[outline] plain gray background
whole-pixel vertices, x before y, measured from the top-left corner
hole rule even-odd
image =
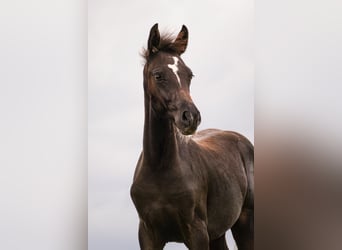
[[[245,135],[253,142],[254,136],[254,54],[253,48],[254,20],[254,4],[253,0],[213,1],[102,1],[89,1],[88,10],[88,136],[89,201],[88,205],[89,249],[138,249],[137,229],[138,225],[138,216],[129,195],[129,191],[137,159],[142,149],[142,137],[144,117],[143,94],[143,60],[139,54],[147,42],[150,29],[158,21],[160,32],[167,31],[177,34],[184,23],[189,29],[189,41],[187,50],[182,57],[186,64],[191,68],[195,75],[191,87],[191,93],[194,101],[202,115],[202,122],[199,129],[210,128],[218,128],[237,131]],[[186,249],[184,245],[168,244],[166,249]],[[229,245],[234,244],[229,234]]]
[[[0,167],[0,249],[71,250],[87,248],[87,44],[87,4],[82,0],[70,0],[51,1],[39,0],[29,1],[16,0],[12,1],[1,1],[0,6]]]

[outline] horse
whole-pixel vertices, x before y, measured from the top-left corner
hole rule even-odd
[[[136,166],[130,193],[139,217],[138,237],[141,250],[162,250],[167,242],[175,242],[184,243],[187,248],[193,250],[228,250],[225,235],[230,228],[239,250],[253,250],[254,235],[254,147],[248,139],[242,135],[235,132],[211,129],[196,132],[197,128],[201,121],[201,116],[190,95],[189,88],[193,73],[181,58],[187,47],[188,41],[188,29],[184,24],[175,39],[171,34],[160,35],[157,23],[150,30],[147,47],[143,52],[145,63],[143,71],[144,104],[145,108],[145,120],[143,134],[143,149]]]

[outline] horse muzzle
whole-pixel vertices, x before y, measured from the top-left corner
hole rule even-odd
[[[176,125],[183,135],[189,135],[194,134],[201,121],[201,117],[200,113],[197,108],[194,105],[184,109],[180,112],[178,122],[176,122]]]

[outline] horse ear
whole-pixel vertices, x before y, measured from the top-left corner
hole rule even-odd
[[[174,44],[177,49],[179,53],[180,54],[184,53],[187,47],[188,39],[188,30],[186,26],[184,25],[183,25],[181,30],[178,35],[175,41],[174,40]]]
[[[157,23],[151,28],[148,40],[148,50],[152,55],[152,53],[156,53],[158,51],[158,47],[160,42],[160,34],[158,28],[158,23]]]

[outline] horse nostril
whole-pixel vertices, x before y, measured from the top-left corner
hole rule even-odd
[[[184,111],[182,115],[182,119],[184,122],[191,123],[193,119],[193,117],[191,113],[192,112],[186,111]]]

